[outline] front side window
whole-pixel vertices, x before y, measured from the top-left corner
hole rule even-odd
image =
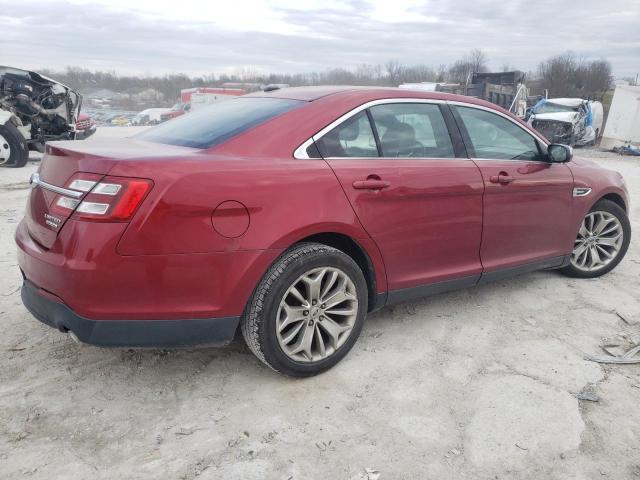
[[[537,140],[530,134],[513,122],[497,114],[475,108],[457,106],[456,109],[459,114],[466,129],[474,152],[469,152],[474,158],[485,159],[501,159],[542,160]]]
[[[198,148],[209,148],[219,144],[243,132],[306,103],[302,101],[274,98],[247,97],[217,102],[145,131],[136,137],[140,139],[153,142]]]
[[[370,110],[380,141],[382,156],[387,157],[405,158],[409,157],[428,158],[454,158],[455,154],[450,136],[438,104],[412,103],[398,103],[373,106]]]
[[[366,112],[362,111],[346,120],[326,134],[316,142],[319,151],[324,158],[337,157],[378,157],[378,152],[374,135]]]

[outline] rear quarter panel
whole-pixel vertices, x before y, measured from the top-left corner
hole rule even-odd
[[[170,162],[138,161],[129,167],[125,164],[118,165],[110,174],[153,178],[155,186],[123,236],[118,247],[118,252],[125,255],[193,253],[204,253],[220,251],[265,249],[286,247],[291,240],[317,228],[338,230],[355,238],[367,238],[348,203],[333,173],[323,160],[308,160],[244,159],[238,158],[212,159],[205,156],[199,161],[188,160]],[[228,238],[216,232],[212,224],[212,214],[217,206],[228,201],[240,202],[249,213],[249,226],[245,233],[235,238]]]
[[[295,159],[222,157],[205,152],[199,159],[124,161],[115,166],[109,175],[146,177],[154,179],[154,187],[124,233],[117,247],[119,255],[157,255],[285,249],[305,237],[319,233],[332,232],[344,234],[359,242],[369,255],[376,270],[376,281],[379,291],[386,290],[386,277],[379,252],[362,227],[346,198],[333,172],[324,160],[299,160]],[[227,212],[231,217],[249,215],[248,227],[244,233],[234,238],[229,238],[217,232],[212,222],[212,215],[217,206],[228,201],[239,202],[245,208]]]

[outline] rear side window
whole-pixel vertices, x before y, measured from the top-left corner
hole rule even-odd
[[[398,103],[373,106],[370,110],[380,141],[382,156],[404,158],[408,157],[427,158],[454,158],[455,155],[451,139],[439,106],[435,104],[413,103]]]
[[[247,130],[305,103],[303,101],[273,98],[240,98],[222,101],[201,108],[139,134],[137,138],[148,141],[167,144],[199,148],[209,148],[217,145]]]
[[[473,107],[456,107],[461,118],[475,152],[474,158],[483,159],[499,159],[542,160],[537,140],[530,134],[513,122],[497,114],[475,108]]]
[[[338,126],[333,129],[316,142],[318,148],[321,154],[324,158],[337,157],[377,157],[378,153],[375,138],[366,112],[362,111],[346,120]]]

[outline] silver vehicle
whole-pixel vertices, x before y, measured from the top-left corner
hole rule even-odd
[[[35,72],[9,67],[0,66],[0,166],[9,167],[22,167],[27,163],[29,150],[43,151],[45,142],[51,140],[71,140],[75,138],[75,125],[79,115],[82,98],[79,94],[62,84]]]

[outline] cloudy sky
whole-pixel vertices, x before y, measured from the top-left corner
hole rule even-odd
[[[323,70],[334,67],[352,67],[364,63],[382,63],[394,58],[406,64],[424,63],[435,66],[452,62],[473,48],[482,48],[495,69],[505,64],[524,70],[533,69],[541,60],[569,49],[589,59],[609,59],[616,76],[635,76],[640,70],[640,0],[422,0],[347,0],[342,2],[331,0],[178,0],[68,0],[62,1],[0,0],[0,64],[32,69],[48,68],[60,69],[70,65],[135,74],[183,72],[192,75],[232,72],[239,67],[250,67],[266,72],[291,73]]]

